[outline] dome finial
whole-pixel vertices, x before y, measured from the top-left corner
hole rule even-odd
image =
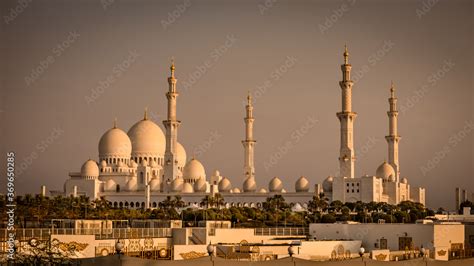
[[[148,107],[145,107],[144,116],[144,120],[148,120]]]
[[[394,98],[395,96],[395,88],[393,80],[391,82],[391,86],[390,90],[391,94],[391,98]]]
[[[170,68],[171,72],[171,77],[174,77],[175,66],[174,61],[174,56],[172,56],[171,59],[171,64]]]
[[[114,118],[113,128],[117,128],[117,118]]]
[[[248,105],[250,106],[252,102],[252,97],[250,91],[251,90],[248,90],[248,94],[247,99]]]
[[[343,55],[344,55],[344,58],[345,64],[348,64],[348,59],[349,55],[347,46],[345,43],[345,51]]]

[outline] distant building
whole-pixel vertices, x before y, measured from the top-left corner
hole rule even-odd
[[[461,207],[460,206],[462,202],[469,201],[474,202],[474,193],[471,193],[471,194],[465,189],[459,188],[461,187],[456,187],[455,190],[455,195],[456,209],[457,211],[461,211]]]
[[[352,109],[352,88],[354,83],[350,76],[352,67],[349,63],[349,54],[346,47],[344,54],[344,63],[341,67],[343,80],[339,82],[342,94],[342,110],[336,114],[340,122],[340,134],[341,138],[339,162],[340,170],[338,175],[326,178],[322,184],[311,184],[311,180],[302,176],[296,180],[293,190],[286,186],[279,177],[273,177],[267,187],[259,187],[254,164],[254,153],[256,141],[253,135],[253,103],[250,94],[247,99],[245,122],[245,138],[242,142],[244,150],[243,185],[232,185],[230,179],[221,175],[217,169],[208,179],[204,165],[194,157],[188,161],[185,149],[178,141],[178,129],[181,123],[177,118],[177,99],[179,95],[176,85],[174,62],[170,68],[171,74],[168,80],[169,87],[166,95],[168,102],[168,109],[167,119],[163,121],[165,132],[156,124],[149,119],[146,110],[144,117],[130,128],[127,133],[118,127],[116,122],[100,139],[98,147],[98,161],[90,159],[83,164],[80,172],[70,172],[70,178],[64,183],[64,195],[85,195],[93,199],[104,197],[116,207],[139,208],[154,208],[168,196],[180,195],[188,205],[199,204],[204,196],[219,193],[225,198],[225,206],[240,206],[259,207],[270,196],[282,193],[289,203],[298,203],[304,207],[313,196],[322,192],[332,201],[353,202],[358,201],[369,202],[373,201],[394,204],[408,200],[425,204],[425,188],[411,186],[406,177],[402,178],[400,172],[398,144],[401,138],[398,132],[398,119],[397,100],[393,83],[390,89],[389,108],[388,114],[389,122],[389,130],[386,140],[388,144],[388,161],[382,163],[377,169],[374,176],[355,177],[354,121],[357,115]]]

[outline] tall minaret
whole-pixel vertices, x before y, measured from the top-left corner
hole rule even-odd
[[[357,115],[354,111],[353,113],[351,104],[352,100],[352,90],[353,82],[350,78],[351,65],[348,62],[349,53],[346,45],[344,55],[344,63],[341,67],[343,79],[339,83],[342,90],[342,111],[336,114],[340,121],[340,133],[341,137],[339,162],[340,166],[340,176],[350,178],[354,178],[354,170],[355,154],[353,142],[353,123]]]
[[[252,98],[249,92],[247,99],[246,112],[246,116],[244,119],[246,127],[246,138],[242,142],[244,149],[244,176],[247,178],[255,178],[254,155],[254,147],[256,142],[253,138],[253,124],[254,120],[253,113]]]
[[[167,120],[164,120],[163,123],[166,129],[166,146],[164,158],[165,159],[164,166],[164,181],[170,181],[174,180],[177,176],[178,171],[177,150],[177,142],[178,128],[181,122],[176,119],[176,108],[177,98],[179,94],[176,89],[177,80],[174,75],[175,68],[173,60],[170,67],[171,75],[168,79],[169,89],[166,95],[168,102],[168,109]]]
[[[400,180],[399,158],[399,154],[398,145],[401,138],[398,134],[398,118],[397,103],[397,99],[395,96],[395,90],[393,82],[392,82],[390,91],[391,95],[389,99],[390,108],[387,113],[389,118],[389,135],[385,136],[388,144],[388,152],[389,164],[394,168],[396,175],[396,181],[399,182]]]

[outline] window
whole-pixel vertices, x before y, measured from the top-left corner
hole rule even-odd
[[[345,184],[348,186],[349,186],[349,183]]]
[[[358,188],[359,187],[359,183],[357,183]]]
[[[359,189],[357,189],[357,193],[359,193]]]
[[[352,189],[352,193],[354,193],[354,189]]]
[[[349,193],[349,189],[347,189],[347,193]]]
[[[352,183],[352,186],[354,186],[354,183]]]

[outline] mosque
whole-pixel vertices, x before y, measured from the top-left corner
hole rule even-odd
[[[229,178],[222,176],[216,169],[209,177],[206,173],[206,169],[200,161],[194,158],[188,161],[185,149],[178,141],[178,130],[181,123],[177,118],[177,99],[179,95],[176,85],[174,61],[170,68],[169,87],[166,96],[168,102],[167,119],[163,121],[165,135],[160,127],[148,118],[146,110],[142,120],[138,121],[127,132],[117,127],[116,121],[112,128],[105,132],[99,141],[98,150],[98,161],[90,159],[83,164],[80,172],[71,172],[64,186],[64,195],[84,195],[94,199],[104,197],[116,207],[137,208],[156,208],[165,197],[179,195],[188,206],[198,206],[205,196],[219,193],[223,196],[226,207],[237,206],[260,207],[267,197],[282,193],[287,202],[306,206],[313,196],[322,193],[331,201],[353,202],[358,201],[369,202],[373,201],[394,204],[407,200],[425,204],[425,188],[413,187],[408,184],[407,178],[401,178],[398,151],[398,145],[401,138],[398,134],[397,123],[398,112],[394,86],[390,87],[389,109],[388,113],[389,123],[389,134],[385,137],[388,144],[388,161],[381,164],[376,170],[375,175],[358,177],[354,176],[355,163],[356,159],[353,138],[353,125],[357,114],[352,111],[352,92],[353,82],[350,77],[352,67],[349,63],[349,54],[346,47],[344,54],[344,64],[341,65],[342,79],[339,83],[342,94],[342,110],[336,114],[340,122],[340,140],[339,175],[327,177],[322,184],[311,184],[311,180],[302,176],[297,179],[292,188],[286,187],[278,177],[272,178],[267,187],[258,187],[254,164],[254,151],[256,143],[253,134],[253,125],[254,121],[252,99],[250,94],[247,99],[245,122],[245,138],[242,142],[244,153],[243,184],[232,184]]]

